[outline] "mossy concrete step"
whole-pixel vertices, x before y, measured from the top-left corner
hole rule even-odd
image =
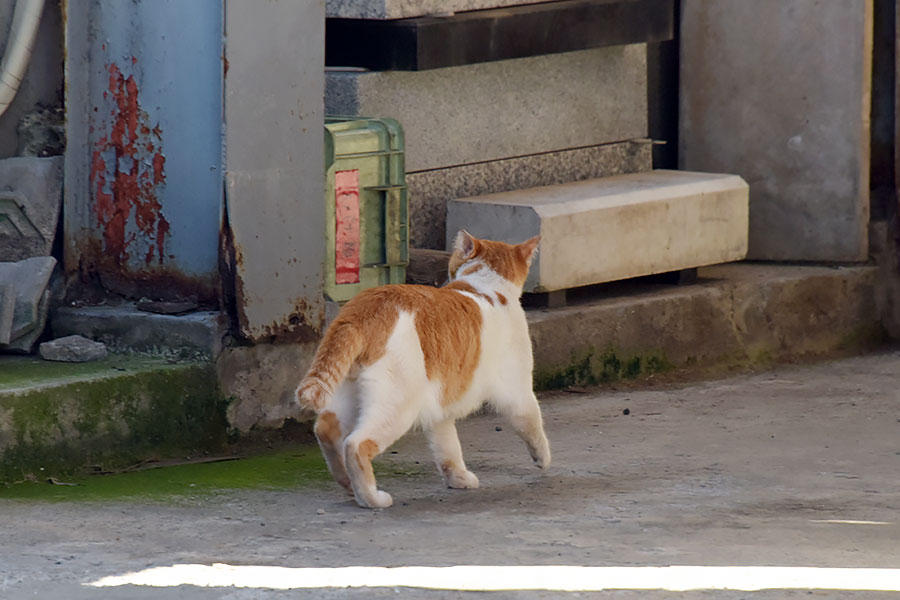
[[[682,286],[642,282],[628,282],[568,292],[569,306],[548,310],[531,310],[527,312],[535,359],[535,385],[539,390],[640,378],[670,369],[711,370],[855,354],[883,346],[887,337],[879,308],[881,293],[877,266],[841,267],[738,263],[698,269],[698,283]]]
[[[219,389],[212,364],[195,362],[178,364],[159,359],[118,355],[112,355],[105,360],[91,363],[53,363],[30,357],[0,356],[0,484],[32,478],[58,477],[90,466],[105,470],[126,466],[150,458],[177,456],[220,449],[225,445],[227,432],[226,402]]]

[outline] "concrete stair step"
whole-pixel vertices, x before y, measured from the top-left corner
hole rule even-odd
[[[95,466],[107,469],[127,467],[145,459],[191,455],[204,451],[220,451],[227,441],[226,402],[219,389],[214,366],[210,363],[194,362],[175,363],[166,359],[134,356],[110,355],[106,359],[88,363],[65,363],[44,361],[34,357],[0,356],[0,485],[23,480],[59,477]]]
[[[771,367],[783,361],[804,361],[857,354],[882,348],[887,338],[878,307],[883,298],[876,266],[831,266],[736,263],[699,268],[696,284],[680,286],[634,281],[607,284],[569,294],[569,306],[555,309],[536,309],[526,311],[534,352],[536,389],[550,389],[574,385],[590,385],[627,379],[642,379],[671,370],[677,378],[687,373],[714,375],[735,369]]]
[[[209,360],[214,359],[220,354],[228,327],[225,314],[215,311],[198,311],[185,314],[160,314],[138,310],[134,303],[117,306],[59,307],[51,315],[51,327],[54,337],[81,335],[90,339],[103,342],[114,352],[141,352],[161,356]]]
[[[546,292],[745,259],[747,251],[749,216],[749,187],[739,176],[679,171],[655,170],[649,172],[629,174],[454,200],[447,207],[447,248],[451,247],[457,231],[464,228],[477,237],[515,242],[540,234],[542,242],[525,287],[526,292]]]

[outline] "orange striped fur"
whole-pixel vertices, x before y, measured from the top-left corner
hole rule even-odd
[[[548,466],[550,455],[537,402],[531,389],[531,351],[525,318],[518,300],[539,238],[515,245],[475,238],[461,231],[449,265],[451,280],[444,288],[410,285],[389,285],[364,291],[348,302],[328,329],[307,374],[296,391],[299,404],[320,414],[314,429],[334,479],[352,491],[360,505],[375,508],[390,506],[391,496],[377,488],[370,461],[414,425],[422,427],[429,438],[439,471],[449,487],[477,488],[477,478],[465,468],[453,422],[488,401],[509,417],[514,428],[523,438],[538,466]]]

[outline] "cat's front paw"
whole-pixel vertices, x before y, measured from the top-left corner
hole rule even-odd
[[[549,468],[551,461],[551,455],[550,451],[549,446],[547,446],[539,451],[534,453],[532,456],[534,463],[538,468],[545,469]]]
[[[446,473],[446,483],[449,488],[458,489],[477,489],[479,486],[479,481],[476,475],[470,471],[466,470],[466,471]]]
[[[388,493],[377,489],[369,498],[361,498],[358,494],[356,497],[357,502],[361,507],[374,509],[387,508],[393,505],[393,501],[391,495]]]

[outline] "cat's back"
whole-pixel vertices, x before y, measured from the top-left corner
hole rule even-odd
[[[391,284],[364,290],[348,302],[341,310],[335,322],[344,321],[364,322],[374,320],[382,321],[394,319],[401,312],[407,312],[423,320],[435,320],[450,325],[455,321],[462,321],[468,319],[480,319],[480,312],[477,302],[472,298],[451,289],[409,284]]]
[[[481,307],[475,299],[453,288],[435,288],[427,286],[398,284],[371,288],[360,293],[345,305],[329,330],[351,327],[366,339],[366,349],[361,356],[361,365],[370,364],[390,351],[406,356],[413,345],[420,348],[426,374],[429,380],[443,382],[444,402],[451,402],[460,396],[467,387],[481,357],[484,319]]]
[[[483,322],[482,312],[477,301],[471,297],[452,289],[408,284],[392,284],[364,290],[346,304],[328,330],[351,328],[367,338],[370,344],[383,347],[401,318],[411,320],[427,358],[442,346],[461,352],[466,345],[470,351],[476,350]]]

